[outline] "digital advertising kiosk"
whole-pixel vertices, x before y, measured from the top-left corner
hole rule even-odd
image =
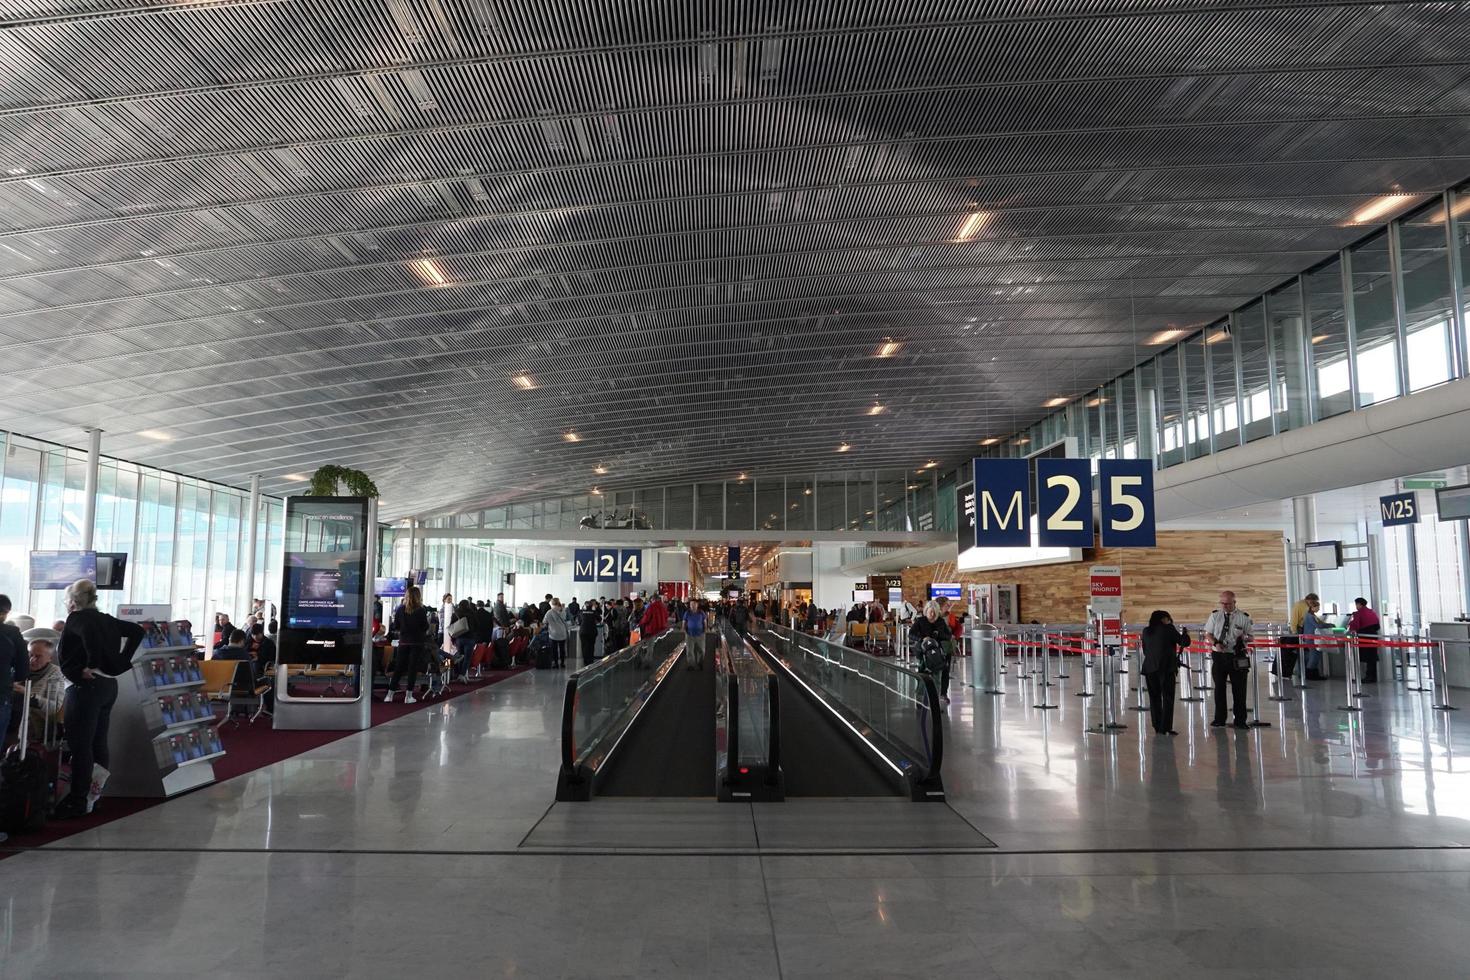
[[[364,730],[369,727],[372,677],[372,586],[376,569],[377,538],[376,501],[369,498],[299,496],[286,498],[282,592],[275,684],[274,728],[290,730]]]

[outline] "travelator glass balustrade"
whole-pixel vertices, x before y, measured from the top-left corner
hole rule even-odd
[[[599,777],[609,769],[618,748],[636,740],[624,738],[657,697],[678,697],[680,693],[669,674],[689,667],[686,634],[672,630],[624,648],[568,677],[562,724],[563,757],[556,799],[563,801],[586,801],[600,791]],[[709,646],[703,663],[713,665],[715,717],[713,750],[715,792],[722,801],[781,800],[777,687],[773,672],[736,633],[726,627],[701,639]],[[620,765],[657,765],[652,760],[618,759]]]
[[[874,657],[834,642],[762,621],[751,634],[856,735],[872,745],[895,772],[907,782],[913,800],[944,800],[941,770],[943,755],[943,732],[937,687],[933,678],[888,659]]]
[[[717,789],[721,801],[778,801],[784,797],[780,766],[779,690],[775,674],[733,628],[724,625],[717,659],[717,714],[716,729]]]

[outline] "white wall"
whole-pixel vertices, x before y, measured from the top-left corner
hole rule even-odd
[[[847,609],[851,604],[851,596],[857,577],[841,572],[843,544],[838,543],[815,543],[812,549],[813,599],[822,609]]]

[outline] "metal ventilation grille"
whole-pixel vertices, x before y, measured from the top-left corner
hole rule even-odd
[[[390,517],[492,499],[694,479],[960,460],[982,439],[1033,422],[1045,396],[1074,393],[1110,378],[1142,357],[1141,339],[1164,327],[1199,327],[1362,234],[1350,217],[1384,194],[1436,192],[1470,171],[1463,78],[1470,35],[1466,4],[1142,0],[696,5],[686,9],[476,0],[14,0],[0,25],[0,340],[8,385],[0,427],[74,443],[82,425],[102,425],[112,454],[234,483],[260,472],[274,493],[289,473],[336,461],[371,471]]]

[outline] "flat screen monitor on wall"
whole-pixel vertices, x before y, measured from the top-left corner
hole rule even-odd
[[[1305,544],[1305,556],[1308,569],[1315,572],[1336,570],[1342,567],[1342,558],[1341,541],[1310,542]]]
[[[37,591],[66,589],[79,579],[87,579],[96,582],[98,573],[98,554],[94,551],[32,551],[29,557],[29,588]]]
[[[99,590],[122,590],[125,586],[125,577],[128,557],[126,553],[97,553],[97,574],[96,583]]]
[[[404,577],[381,577],[374,580],[374,594],[379,597],[402,597],[406,595],[407,584]]]
[[[1470,519],[1470,485],[1437,489],[1436,498],[1438,515],[1440,521]]]

